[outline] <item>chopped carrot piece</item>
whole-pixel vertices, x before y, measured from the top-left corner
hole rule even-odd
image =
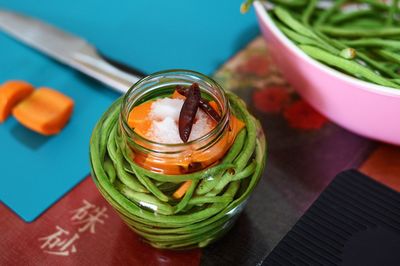
[[[238,132],[246,125],[232,114],[230,121],[231,130],[216,143],[206,150],[196,151],[190,156],[183,158],[169,158],[160,160],[160,157],[154,157],[150,154],[136,153],[134,159],[137,164],[147,169],[161,173],[174,175],[184,173],[188,168],[190,163],[201,163],[202,168],[208,167],[223,157],[229,149],[234,141],[238,133]]]
[[[182,95],[176,90],[175,90],[171,97],[173,99],[181,99],[185,100],[186,98],[186,97]]]
[[[175,199],[179,199],[183,197],[189,188],[191,186],[192,182],[191,180],[187,180],[189,181],[185,181],[173,194],[173,196]]]
[[[152,124],[150,120],[145,120],[139,123],[136,123],[134,127],[134,131],[138,133],[140,135],[144,137],[145,137],[147,133],[150,129],[151,125]]]
[[[191,162],[179,162],[180,158],[174,160],[173,158],[160,160],[160,158],[140,153],[136,153],[134,159],[135,162],[145,168],[153,171],[162,173],[167,174],[182,174],[181,167],[187,166]],[[128,125],[133,128],[135,132],[144,137],[145,137],[149,131],[152,124],[152,121],[148,114],[151,112],[153,101],[149,101],[134,107],[131,111],[128,118]]]
[[[240,131],[242,129],[245,127],[245,123],[237,118],[236,116],[233,115],[231,116],[232,124],[233,131],[237,132],[235,133],[235,137]]]
[[[149,113],[151,112],[151,107],[153,103],[153,101],[149,101],[134,107],[131,111],[128,118],[128,125],[132,128],[133,128],[135,132],[142,136],[146,136],[147,133],[151,126],[151,121],[149,117]]]
[[[9,81],[0,86],[0,123],[5,121],[11,113],[13,107],[19,102],[30,95],[34,91],[34,87],[30,84],[24,81]]]
[[[39,88],[14,108],[12,112],[15,118],[22,124],[28,128],[44,135],[51,135],[59,133],[68,121],[72,113],[74,104],[73,100],[67,96],[57,91],[47,88]]]
[[[203,167],[207,167],[216,161],[222,158],[231,146],[235,139],[237,135],[240,131],[245,125],[244,123],[233,115],[231,115],[230,120],[230,125],[231,131],[224,136],[216,143],[212,146],[206,150],[202,151],[196,152],[192,155],[192,162],[200,162]]]
[[[191,151],[190,155],[177,158],[167,158],[161,159],[150,154],[136,153],[134,159],[137,164],[149,170],[166,174],[181,174],[190,170],[188,166],[192,163],[200,163],[202,168],[208,167],[223,157],[232,144],[239,131],[244,127],[244,123],[236,118],[234,115],[231,115],[230,124],[230,131],[215,144],[207,150],[197,151]],[[149,113],[151,112],[153,101],[149,101],[134,107],[131,111],[128,118],[128,125],[135,130],[135,132],[145,137],[149,131],[152,123]],[[218,105],[215,101],[210,101],[210,105],[218,112],[220,112]],[[175,91],[171,98],[186,98]]]
[[[221,115],[218,105],[218,104],[213,100],[209,102],[209,104],[217,113]]]
[[[176,160],[164,160],[160,161],[160,160],[161,159],[152,157],[152,156],[141,153],[139,153],[139,152],[135,154],[134,161],[139,165],[149,170],[160,173],[167,174],[175,175],[178,174],[182,174],[180,165],[178,165]]]

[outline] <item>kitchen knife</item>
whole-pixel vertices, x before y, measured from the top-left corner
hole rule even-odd
[[[139,72],[129,71],[128,67],[124,67],[126,71],[122,71],[119,63],[102,57],[93,45],[81,38],[70,34],[38,20],[13,12],[0,9],[0,29],[24,43],[63,63],[76,69],[120,92],[124,93],[135,83],[141,78]]]

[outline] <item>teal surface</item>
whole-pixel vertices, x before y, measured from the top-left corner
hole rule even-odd
[[[130,0],[110,1],[88,0],[89,1],[45,0],[0,0],[0,8],[16,11],[41,19],[67,31],[83,37],[93,44],[103,53],[112,58],[132,66],[146,73],[173,68],[186,68],[210,74],[258,33],[254,15],[248,14],[244,16],[239,13],[240,0],[194,1],[134,1]],[[41,136],[23,127],[12,117],[0,126],[0,200],[27,222],[32,221],[89,174],[88,145],[91,132],[96,122],[105,110],[119,95],[93,80],[73,70],[58,63],[12,39],[0,32],[0,83],[12,79],[22,79],[30,82],[37,86],[48,86],[63,92],[75,100],[75,109],[71,121],[59,135],[48,137]]]

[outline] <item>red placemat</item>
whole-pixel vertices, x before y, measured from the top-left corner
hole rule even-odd
[[[0,228],[2,241],[0,241],[0,265],[141,265],[198,265],[200,257],[200,249],[182,252],[160,250],[153,248],[145,243],[126,226],[101,196],[90,177],[88,177],[67,195],[48,210],[38,219],[30,224],[26,223],[4,206],[0,204]]]

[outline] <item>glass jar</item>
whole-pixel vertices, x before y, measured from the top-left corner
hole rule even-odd
[[[139,81],[128,91],[124,97],[119,99],[110,107],[97,124],[93,132],[90,144],[90,155],[92,170],[92,176],[100,192],[130,227],[134,231],[154,247],[170,249],[181,249],[205,246],[222,236],[233,224],[261,176],[265,163],[265,138],[260,124],[247,110],[243,101],[233,94],[226,92],[213,80],[199,73],[183,70],[174,70],[155,73]],[[168,144],[154,142],[136,133],[128,124],[129,114],[135,106],[150,100],[171,95],[177,85],[189,86],[193,83],[198,83],[204,99],[216,101],[221,118],[211,131],[199,138],[186,143]]]

